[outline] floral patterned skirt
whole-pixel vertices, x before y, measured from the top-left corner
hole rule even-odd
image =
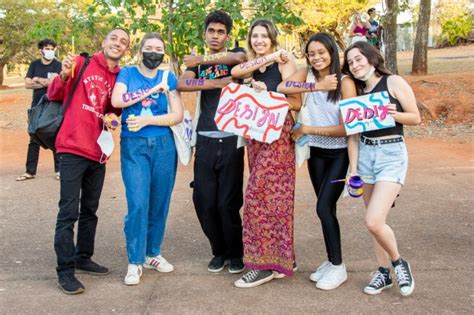
[[[288,113],[280,138],[271,144],[251,140],[247,147],[249,160],[250,175],[245,195],[245,202],[243,214],[243,228],[244,260],[246,268],[261,270],[274,270],[289,276],[293,275],[294,251],[294,216],[295,160],[294,143],[291,139],[291,129],[294,123],[292,116]]]

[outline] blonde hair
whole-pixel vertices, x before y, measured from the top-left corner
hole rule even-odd
[[[145,34],[140,43],[140,53],[143,48],[147,40],[152,39],[156,39],[160,40],[163,44],[164,47],[165,45],[162,35],[156,32],[150,32]]]

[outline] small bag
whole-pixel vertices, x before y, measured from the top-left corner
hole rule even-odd
[[[56,151],[55,145],[56,137],[63,120],[65,111],[69,105],[83,73],[89,63],[90,59],[87,55],[84,65],[83,65],[71,91],[68,96],[66,103],[62,104],[62,101],[51,101],[47,98],[47,94],[44,95],[35,106],[28,110],[28,132],[32,140],[37,143],[42,147],[46,149],[50,149]]]
[[[310,150],[309,143],[306,142],[304,145],[300,145],[297,143],[295,143],[295,155],[296,165],[300,168],[304,161],[310,158]],[[304,92],[302,105],[300,110],[297,116],[296,122],[302,124],[309,125],[310,121],[310,116],[309,109],[306,103],[307,93]],[[313,74],[309,68],[307,77],[306,82],[310,82],[314,83],[316,81]]]
[[[187,110],[183,110],[183,120],[179,123],[170,127],[173,133],[174,138],[177,152],[179,160],[182,165],[187,166],[190,162],[192,158],[192,153],[191,142],[193,131],[192,119],[190,114]],[[169,71],[165,70],[162,77],[162,82],[167,82]],[[167,98],[168,109],[168,113],[172,113],[171,105],[170,105],[168,93],[165,93]]]

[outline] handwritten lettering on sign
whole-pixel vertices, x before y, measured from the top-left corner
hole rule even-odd
[[[342,100],[339,104],[346,131],[348,135],[359,133],[366,131],[388,128],[395,126],[395,122],[392,116],[388,113],[389,95],[387,91],[383,91],[353,98]]]
[[[229,83],[222,91],[215,117],[215,121],[219,130],[229,132],[250,139],[254,139],[262,142],[271,143],[279,138],[282,130],[286,115],[288,111],[288,103],[285,96],[279,93],[262,91],[257,93],[253,88],[233,83]]]

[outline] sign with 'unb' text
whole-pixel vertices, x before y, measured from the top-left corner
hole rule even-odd
[[[223,87],[215,117],[215,121],[219,130],[224,131],[263,142],[270,143],[279,139],[288,110],[289,105],[285,96],[281,93],[262,91],[257,93],[253,88],[233,83]]]
[[[389,114],[387,105],[390,103],[388,91],[384,91],[343,100],[339,102],[340,109],[345,126],[346,133],[349,135],[367,131],[387,128],[395,126],[395,119]]]

